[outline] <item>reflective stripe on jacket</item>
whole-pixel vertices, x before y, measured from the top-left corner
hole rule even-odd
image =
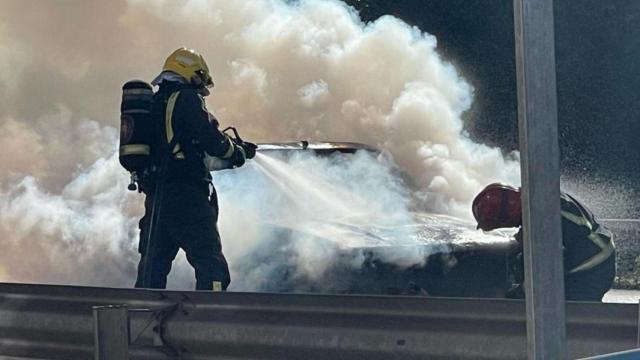
[[[204,154],[222,158],[232,156],[235,149],[232,141],[219,130],[219,124],[215,117],[207,111],[203,97],[198,93],[197,89],[187,85],[165,81],[160,84],[160,88],[154,97],[155,119],[160,126],[160,132],[157,139],[166,144],[170,144],[175,138],[179,139],[171,151],[172,157],[169,163],[166,176],[168,182],[197,182],[210,180],[210,175],[203,162]]]
[[[575,273],[591,269],[601,264],[615,253],[613,238],[613,234],[605,227],[597,222],[592,212],[584,205],[569,194],[563,193],[561,197],[561,207],[563,238],[563,243],[565,250],[565,269],[570,273]]]

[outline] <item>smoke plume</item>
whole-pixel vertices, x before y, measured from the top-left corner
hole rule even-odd
[[[245,138],[257,141],[323,140],[361,142],[377,147],[389,154],[409,180],[409,185],[378,181],[378,207],[397,215],[392,226],[405,222],[410,207],[469,219],[469,202],[481,187],[492,181],[519,182],[517,153],[505,157],[499,149],[472,142],[464,131],[461,117],[473,100],[473,89],[437,52],[437,39],[388,15],[372,23],[363,23],[355,11],[337,0],[170,1],[140,0],[101,2],[5,0],[0,5],[0,147],[5,151],[0,161],[0,239],[2,245],[0,281],[69,283],[108,286],[131,286],[137,260],[137,220],[142,214],[142,197],[126,191],[127,175],[119,166],[116,153],[121,84],[136,77],[150,81],[159,71],[166,56],[181,45],[198,49],[208,61],[216,84],[207,104],[224,126],[236,124]],[[221,228],[224,249],[232,265],[260,246],[265,234],[264,201],[286,201],[275,197],[278,184],[272,180],[269,200],[253,189],[245,174],[269,169],[269,157],[240,171],[217,176],[221,199]],[[347,185],[341,189],[356,196],[371,211],[374,201],[361,192],[368,176],[385,178],[393,165],[360,155],[356,164],[336,166],[335,159],[296,161],[298,171],[314,171],[316,179],[330,173]],[[332,247],[317,248],[317,241],[299,241],[294,252],[310,274],[336,250]],[[185,262],[177,261],[171,285],[180,288],[193,277]],[[283,205],[274,221],[283,226],[296,220],[282,212],[293,209]],[[241,267],[234,265],[234,279],[259,277],[259,272],[243,273]],[[324,204],[312,199],[306,201],[319,217]],[[236,288],[251,289],[256,283],[247,280]],[[247,184],[245,193],[230,184]],[[353,170],[352,177],[342,180],[347,168]],[[332,233],[325,223],[322,232]],[[369,224],[383,220],[368,218]]]

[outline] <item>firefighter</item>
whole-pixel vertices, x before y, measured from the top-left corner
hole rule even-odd
[[[167,156],[163,174],[150,177],[141,182],[141,188],[146,195],[145,204],[145,214],[140,221],[140,234],[139,251],[141,255],[135,287],[144,287],[145,266],[149,266],[146,288],[165,288],[167,276],[179,249],[184,249],[188,261],[195,270],[196,290],[206,290],[223,291],[231,283],[227,262],[222,252],[220,235],[217,228],[218,208],[217,198],[210,173],[203,161],[205,156],[216,157],[227,161],[234,167],[243,166],[245,159],[255,156],[255,147],[246,147],[235,143],[225,134],[220,131],[218,121],[207,109],[203,97],[209,95],[209,90],[214,84],[208,67],[202,55],[191,49],[179,48],[166,59],[162,71],[151,83],[160,87],[153,97],[151,109],[152,119],[158,126],[155,137],[154,157],[157,167],[161,166],[163,156]],[[155,198],[161,199],[157,221],[151,248],[146,249]],[[159,181],[163,181],[161,194],[154,191]]]
[[[602,297],[611,287],[615,274],[615,252],[612,232],[598,222],[590,210],[571,195],[563,192],[561,196],[562,235],[565,284],[565,295],[567,300],[590,301],[601,301]],[[510,297],[523,297],[524,266],[522,252],[522,215],[520,193],[520,189],[510,186],[496,183],[489,185],[478,194],[472,203],[472,212],[478,224],[478,228],[487,231],[502,228],[520,227],[516,239],[520,245],[517,254],[516,267],[520,275],[516,281],[517,285],[506,295]]]

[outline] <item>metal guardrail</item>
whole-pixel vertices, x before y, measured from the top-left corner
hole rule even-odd
[[[0,284],[0,356],[4,358],[71,359],[91,359],[94,355],[94,306],[127,305],[132,345],[128,349],[132,359],[169,359],[172,352],[181,353],[182,359],[308,359],[522,359],[526,357],[526,331],[524,302],[515,300],[459,299],[415,297],[354,296],[239,293],[182,292],[18,284]],[[630,304],[567,303],[567,348],[572,359],[632,349],[637,346],[638,328],[638,306]]]
[[[636,360],[640,358],[640,349],[635,349],[627,351],[620,352],[598,356],[581,359],[582,360]]]

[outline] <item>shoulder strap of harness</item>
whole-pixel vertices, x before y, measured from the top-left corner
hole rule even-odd
[[[173,125],[173,112],[178,98],[181,92],[177,91],[174,91],[170,96],[167,102],[165,113],[165,126],[166,138],[171,157],[177,159],[184,159],[185,157],[184,153],[181,149],[179,142],[180,136],[174,134]]]

